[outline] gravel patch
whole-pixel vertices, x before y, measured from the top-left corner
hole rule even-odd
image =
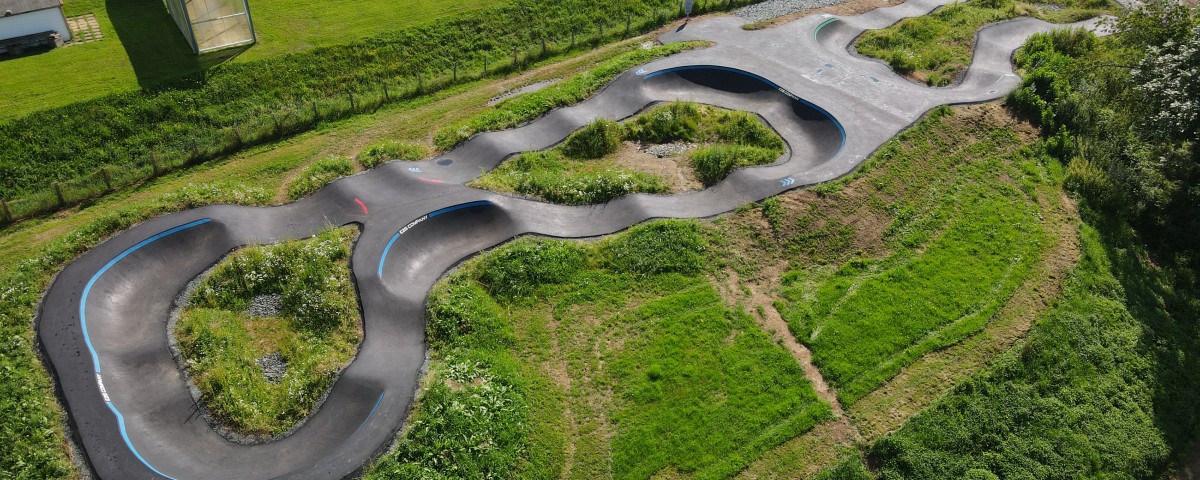
[[[282,299],[282,295],[278,294],[267,294],[253,297],[245,313],[252,317],[270,317],[277,316],[281,313]]]
[[[1063,7],[1056,5],[1052,4],[1040,3],[1035,3],[1034,5],[1041,10],[1051,12],[1055,12],[1063,10]]]
[[[675,143],[646,145],[641,148],[643,152],[654,156],[658,158],[667,158],[680,156],[695,145],[688,143],[677,142]]]
[[[737,9],[734,14],[752,23],[764,21],[802,11],[845,3],[844,0],[769,0]]]
[[[518,88],[505,92],[490,99],[488,103],[489,106],[493,106],[507,99],[523,94],[537,91],[559,82],[562,79],[551,79],[541,81]]]
[[[284,361],[280,352],[274,352],[256,360],[256,363],[263,372],[264,377],[271,383],[276,384],[280,382],[284,377],[287,371],[288,364]]]

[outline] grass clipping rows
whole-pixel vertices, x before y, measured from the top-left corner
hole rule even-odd
[[[255,437],[274,437],[291,430],[312,412],[342,369],[351,361],[363,337],[360,311],[348,264],[352,244],[358,231],[351,227],[328,230],[311,239],[247,248],[231,255],[216,266],[198,285],[176,325],[175,334],[183,360],[207,410],[224,426],[237,434]],[[277,299],[277,311],[251,312],[251,305],[265,298]],[[264,358],[283,363],[282,372],[267,375]]]

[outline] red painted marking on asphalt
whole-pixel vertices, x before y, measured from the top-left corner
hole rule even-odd
[[[355,201],[362,209],[364,214],[368,214],[368,209],[366,205],[359,199],[355,197]]]
[[[445,182],[441,180],[432,179],[428,179],[423,177],[418,177],[419,179],[420,180],[428,182],[437,184],[441,184]]]

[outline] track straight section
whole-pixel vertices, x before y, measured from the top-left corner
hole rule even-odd
[[[442,157],[421,162],[395,162],[340,180],[293,204],[271,208],[212,206],[159,217],[117,235],[71,263],[51,285],[38,320],[38,332],[63,393],[76,434],[94,471],[103,479],[169,478],[186,479],[341,478],[355,473],[394,438],[409,411],[425,357],[423,302],[434,282],[459,260],[523,234],[580,237],[608,234],[654,217],[699,218],[717,215],[788,190],[835,179],[853,170],[882,144],[936,105],[995,100],[1020,84],[1008,59],[1029,35],[1059,27],[1027,18],[992,25],[980,32],[974,62],[960,86],[942,89],[923,87],[896,76],[886,65],[850,54],[846,47],[865,29],[885,27],[905,17],[928,13],[945,0],[917,0],[853,17],[810,16],[776,28],[746,32],[737,18],[721,17],[694,23],[661,37],[661,41],[709,40],[716,46],[663,59],[626,71],[596,96],[578,105],[555,110],[523,128],[477,135]],[[336,382],[322,408],[291,436],[266,444],[240,445],[228,442],[198,415],[184,379],[169,351],[166,327],[173,301],[187,283],[236,247],[307,237],[324,228],[352,223],[364,226],[351,261],[363,307],[365,340],[357,357]],[[660,101],[686,100],[757,113],[787,141],[788,149],[773,165],[741,169],[707,190],[674,196],[630,195],[603,205],[569,208],[467,188],[466,183],[514,153],[548,148],[596,118],[624,119]],[[1095,21],[1077,24],[1094,29]]]

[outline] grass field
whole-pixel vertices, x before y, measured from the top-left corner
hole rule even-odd
[[[362,338],[362,323],[348,262],[357,231],[352,227],[327,230],[310,239],[287,242],[278,245],[249,247],[234,253],[221,262],[200,282],[175,327],[175,334],[184,363],[206,409],[223,425],[239,434],[265,439],[287,432],[311,413],[339,373],[352,359]],[[248,308],[263,296],[278,296],[278,312],[250,313]],[[269,378],[261,362],[274,356],[284,365],[282,372],[272,371]]]
[[[734,474],[758,454],[829,417],[829,407],[818,399],[798,366],[744,311],[726,304],[705,275],[705,244],[698,223],[662,220],[592,244],[555,240],[522,239],[479,257],[436,287],[430,302],[431,369],[408,431],[395,450],[372,468],[368,478],[445,476],[469,478],[647,478],[656,474],[680,473],[699,478],[722,478]]]
[[[1021,175],[1028,182],[1038,180],[1013,167],[1021,160],[1018,150],[1024,142],[1013,132],[998,128],[989,132],[951,131],[937,126],[942,116],[954,114],[943,108],[924,121],[929,125],[908,131],[882,149],[877,156],[906,165],[920,158],[937,158],[947,173],[928,178],[923,194],[880,204],[894,219],[882,234],[891,254],[881,257],[856,258],[839,265],[797,270],[784,277],[782,312],[797,337],[813,349],[815,362],[838,389],[840,400],[849,405],[898,373],[901,368],[929,351],[951,345],[982,327],[1012,294],[1047,245],[1032,188],[988,180]],[[943,153],[949,144],[957,144],[952,153]],[[802,223],[815,220],[808,215],[797,220]],[[882,182],[898,180],[894,177],[876,180]]]
[[[198,57],[194,55],[160,0],[65,0],[64,12],[68,17],[90,13],[95,15],[104,36],[103,40],[14,59],[0,60],[0,92],[6,92],[0,100],[0,121],[44,109],[154,85],[177,76],[205,70],[226,61],[249,61],[297,52],[316,47],[343,43],[401,28],[422,24],[485,7],[502,0],[467,1],[463,0],[371,0],[360,2],[324,2],[309,0],[257,0],[250,3],[259,43],[247,49],[212,53]]]

